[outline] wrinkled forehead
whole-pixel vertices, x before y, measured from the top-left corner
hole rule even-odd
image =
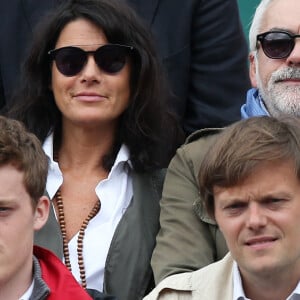
[[[293,33],[299,33],[300,29],[300,0],[275,0],[270,3],[262,19],[262,26],[260,31],[263,32],[276,29],[281,29],[289,31]]]

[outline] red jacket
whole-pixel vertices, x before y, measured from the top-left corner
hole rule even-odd
[[[92,299],[88,294],[79,284],[68,269],[66,267],[52,252],[43,248],[34,245],[34,256],[38,259],[41,269],[42,274],[42,278],[50,289],[50,293],[47,298],[47,300],[90,300]]]

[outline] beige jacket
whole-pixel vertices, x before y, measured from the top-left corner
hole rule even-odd
[[[142,300],[218,300],[233,300],[233,260],[229,252],[222,260],[212,264],[197,271],[173,275],[165,279],[147,296]]]

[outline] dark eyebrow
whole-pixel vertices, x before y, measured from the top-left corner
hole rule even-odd
[[[259,199],[259,201],[263,201],[273,199],[290,199],[291,197],[291,195],[289,193],[285,192],[279,192],[277,193],[271,193]]]

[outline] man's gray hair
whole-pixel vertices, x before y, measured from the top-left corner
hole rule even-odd
[[[249,32],[249,47],[251,52],[256,50],[256,37],[261,31],[262,24],[264,17],[265,13],[269,6],[274,0],[262,0],[258,6],[257,7],[253,17]]]

